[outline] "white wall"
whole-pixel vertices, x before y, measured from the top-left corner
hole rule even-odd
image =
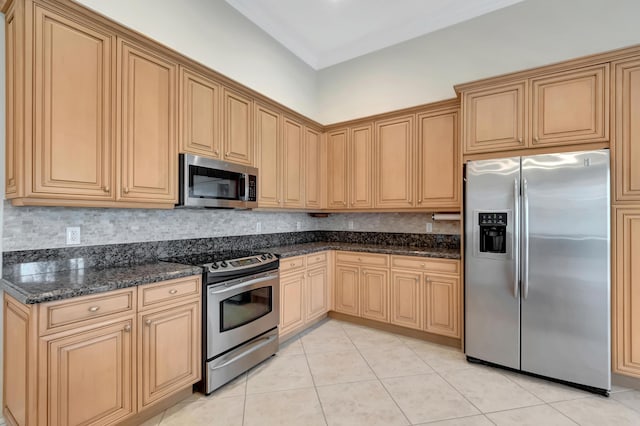
[[[312,119],[317,118],[316,72],[229,5],[223,0],[78,0],[78,2],[99,12],[126,26],[144,34],[169,47],[275,100]]]
[[[640,0],[527,0],[521,3],[439,31],[318,71],[318,108],[321,122],[327,124],[455,97],[453,85],[631,45],[640,43]]]

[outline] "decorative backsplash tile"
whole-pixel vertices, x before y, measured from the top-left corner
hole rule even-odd
[[[382,213],[332,214],[327,218],[313,218],[304,213],[244,211],[236,210],[186,209],[164,210],[140,209],[109,209],[53,207],[14,207],[5,200],[2,251],[10,251],[68,247],[66,243],[66,226],[81,226],[81,246],[114,244],[257,234],[257,224],[260,223],[261,234],[284,233],[321,230],[336,231],[384,232],[426,234],[426,222],[432,222],[434,234],[459,234],[460,222],[433,222],[429,213]]]

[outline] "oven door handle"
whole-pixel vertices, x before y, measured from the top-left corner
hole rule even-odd
[[[230,292],[234,292],[241,288],[249,288],[254,287],[258,284],[265,282],[274,280],[278,278],[278,274],[271,274],[266,276],[254,279],[237,284],[229,287],[223,286],[218,287],[209,291],[209,294],[213,295],[217,295],[224,294]]]

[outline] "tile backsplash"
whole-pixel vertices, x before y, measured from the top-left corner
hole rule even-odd
[[[426,233],[426,222],[432,222],[433,226],[432,233],[443,234],[459,234],[460,222],[437,221],[433,223],[430,213],[366,213],[332,214],[327,218],[313,218],[305,213],[194,209],[156,210],[146,209],[115,209],[48,207],[14,207],[5,200],[2,245],[3,251],[25,250],[66,247],[66,226],[81,226],[81,246],[212,237],[321,230],[332,231],[346,231],[416,233]],[[261,230],[257,231],[258,222]]]

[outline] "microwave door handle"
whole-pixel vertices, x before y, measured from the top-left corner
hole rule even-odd
[[[518,183],[518,179],[514,179],[514,209],[513,232],[514,238],[513,238],[514,264],[514,275],[513,292],[514,298],[518,298],[519,283],[520,277],[520,250],[519,246],[520,242],[519,234],[520,222],[520,196]]]
[[[230,287],[221,286],[221,289],[212,289],[209,293],[213,295],[218,295],[223,294],[229,292],[233,292],[238,289],[243,288],[248,288],[256,286],[258,284],[276,279],[277,279],[278,275],[276,274],[270,274],[270,275],[251,280],[245,282],[239,283]]]

